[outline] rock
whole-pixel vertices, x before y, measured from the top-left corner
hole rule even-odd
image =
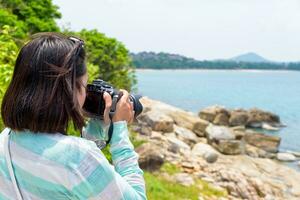
[[[199,112],[199,117],[204,120],[211,122],[213,122],[215,118],[217,113],[216,112],[214,108],[209,107],[209,108],[204,109]]]
[[[152,132],[150,138],[151,139],[158,140],[162,140],[163,138],[162,133],[161,132],[153,131]]]
[[[241,141],[239,140],[225,140],[221,139],[216,142],[213,142],[212,145],[220,152],[227,155],[234,155],[241,154],[243,151],[243,146]]]
[[[242,126],[236,126],[230,128],[234,131],[246,131],[246,129],[244,125],[240,125]]]
[[[230,126],[242,126],[247,124],[248,118],[249,117],[246,111],[242,110],[234,110],[236,111],[232,111],[230,114],[229,122]]]
[[[215,181],[215,180],[209,177],[204,177],[200,179],[208,183],[214,183]]]
[[[278,149],[281,139],[281,138],[277,136],[273,136],[255,132],[251,131],[252,132],[246,132],[245,136],[243,138],[245,141],[247,143],[262,149],[268,152],[275,153],[279,152],[278,151]]]
[[[133,131],[137,132],[142,135],[149,136],[151,136],[152,131],[151,127],[147,126],[147,124],[142,122],[132,126]]]
[[[192,169],[194,169],[195,165],[194,167],[193,163],[189,162],[182,162],[181,165],[183,168]]]
[[[245,153],[250,156],[255,158],[259,158],[259,157],[263,158],[267,157],[267,152],[263,150],[252,145],[246,144],[245,147]]]
[[[299,163],[297,163],[300,168],[300,161],[297,162]]]
[[[279,161],[290,162],[296,161],[296,157],[292,154],[288,153],[277,153],[277,158]]]
[[[286,153],[290,153],[297,157],[300,157],[300,152],[297,152],[288,150],[287,152],[286,150]]]
[[[174,130],[173,127],[174,123],[173,119],[166,115],[157,111],[154,111],[152,110],[142,115],[139,119],[148,124],[152,129],[152,130],[157,131],[167,132],[171,132]]]
[[[198,119],[194,125],[192,130],[200,137],[204,137],[205,135],[205,131],[207,127],[210,124],[206,121],[201,119]]]
[[[225,126],[229,126],[229,116],[223,113],[218,113],[220,114],[217,114],[213,122],[213,124],[218,125]]]
[[[206,130],[208,141],[219,140],[231,140],[235,139],[235,135],[233,134],[232,130],[226,127],[222,126],[217,126],[210,124],[206,129]]]
[[[208,163],[214,163],[218,158],[218,152],[213,148],[210,145],[201,143],[197,143],[193,148],[192,150],[192,154],[203,157]]]
[[[216,116],[218,115],[216,114],[221,114],[221,113],[226,115],[229,116],[229,115],[228,111],[224,108],[220,106],[210,106],[212,107],[208,107],[200,111],[198,115],[199,115],[200,118],[210,122],[213,122],[214,121]]]
[[[271,126],[270,124],[266,123],[262,123],[262,128],[266,130],[275,131],[281,130],[279,128]]]
[[[157,146],[155,146],[149,143],[145,143],[136,149],[136,151],[139,155],[139,166],[143,169],[150,171],[154,171],[159,169],[162,165],[164,162],[164,158],[162,150]]]
[[[187,112],[181,111],[173,111],[175,112],[170,112],[168,115],[172,118],[177,125],[188,129],[191,130],[201,137],[205,136],[205,130],[209,123],[209,122],[206,121],[198,118],[198,117],[191,114]]]
[[[188,129],[175,125],[174,127],[174,131],[177,136],[177,138],[181,140],[190,145],[194,145],[193,144],[197,143],[198,139],[198,138],[194,132],[193,132]]]
[[[276,115],[272,113],[261,110],[255,108],[250,110],[249,111],[249,116],[247,124],[248,127],[259,128],[261,128],[263,124],[263,123],[267,123],[272,126],[277,126],[281,125],[279,116]]]
[[[184,142],[180,140],[175,137],[171,137],[169,136],[168,135],[167,140],[169,143],[169,145],[168,150],[174,153],[179,153],[181,151],[190,150],[190,147]]]
[[[195,183],[192,177],[190,177],[192,176],[186,173],[179,173],[177,174],[176,175],[175,173],[174,178],[176,182],[185,186],[190,186],[194,184],[195,184]]]
[[[244,131],[233,131],[234,136],[235,134],[235,139],[240,140],[244,137],[245,133]]]

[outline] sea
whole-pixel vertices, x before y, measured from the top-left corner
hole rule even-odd
[[[279,131],[265,131],[266,134],[276,135],[281,137],[280,151],[287,151],[287,150],[300,152],[300,71],[238,70],[149,70],[138,70],[136,72],[138,82],[137,89],[139,94],[146,96],[150,98],[162,101],[172,105],[197,114],[203,108],[213,105],[220,105],[230,109],[237,108],[242,108],[246,109],[253,108],[257,108],[272,112],[280,116],[281,121],[287,126]],[[300,171],[300,169],[295,163],[288,163],[288,165]]]

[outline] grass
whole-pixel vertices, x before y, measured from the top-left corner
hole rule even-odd
[[[227,195],[226,192],[221,191],[214,188],[208,183],[204,181],[200,180],[196,180],[194,185],[187,187],[166,179],[159,175],[159,173],[155,174],[150,173],[145,170],[144,176],[146,183],[146,188],[147,192],[148,200],[170,200],[168,199],[177,200],[197,200],[199,196],[207,197],[205,198],[210,200],[210,197],[223,197]],[[176,165],[166,162],[168,163],[164,163],[159,172],[165,172],[169,174],[169,175],[173,175],[182,171]]]
[[[146,183],[146,187],[148,200],[180,200],[185,199],[196,200],[198,199],[199,189],[195,186],[188,187],[177,184],[166,180],[162,178],[157,175],[152,174],[148,172],[145,172],[144,175]]]
[[[165,172],[169,174],[169,175],[173,175],[177,173],[180,173],[181,171],[182,170],[175,165],[167,162],[166,162],[161,166],[160,170],[161,172]]]

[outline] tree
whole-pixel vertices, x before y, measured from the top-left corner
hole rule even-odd
[[[87,56],[88,62],[92,65],[98,66],[99,70],[99,77],[104,80],[109,82],[118,88],[123,88],[129,90],[133,88],[136,83],[135,71],[132,65],[128,50],[125,47],[122,43],[113,38],[109,38],[104,35],[96,30],[87,30],[83,29],[83,30],[76,34],[85,40],[85,47],[87,52]]]
[[[54,20],[61,17],[61,14],[58,10],[57,6],[53,4],[51,0],[0,0],[0,25],[8,25],[20,28],[22,30],[26,33],[30,35],[38,32],[55,31],[59,31],[59,28]]]
[[[9,27],[10,26],[5,26],[1,29],[0,34],[0,85],[0,104],[1,106],[2,99],[4,94],[11,79],[13,71],[13,68],[18,51],[18,47],[16,43],[15,44],[14,39],[11,35],[11,32],[14,32],[14,29]],[[3,124],[1,119],[0,121],[0,127],[1,131],[3,128]]]

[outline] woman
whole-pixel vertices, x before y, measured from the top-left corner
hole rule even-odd
[[[17,58],[12,79],[3,99],[1,110],[2,119],[7,128],[0,135],[0,199],[106,199],[110,200],[119,199],[146,199],[145,192],[145,187],[142,170],[138,166],[138,158],[128,137],[127,123],[131,122],[133,118],[133,110],[128,98],[128,94],[124,89],[122,98],[118,102],[115,114],[112,119],[114,128],[110,143],[113,165],[112,167],[94,142],[78,137],[68,136],[67,131],[68,124],[72,121],[76,129],[84,131],[84,135],[103,139],[107,125],[111,122],[108,116],[111,100],[110,95],[104,94],[106,105],[104,121],[90,120],[84,128],[85,122],[83,115],[82,108],[86,96],[85,87],[87,83],[87,71],[85,63],[85,56],[84,45],[82,41],[72,37],[68,38],[60,34],[54,33],[44,33],[36,36],[22,48]]]

